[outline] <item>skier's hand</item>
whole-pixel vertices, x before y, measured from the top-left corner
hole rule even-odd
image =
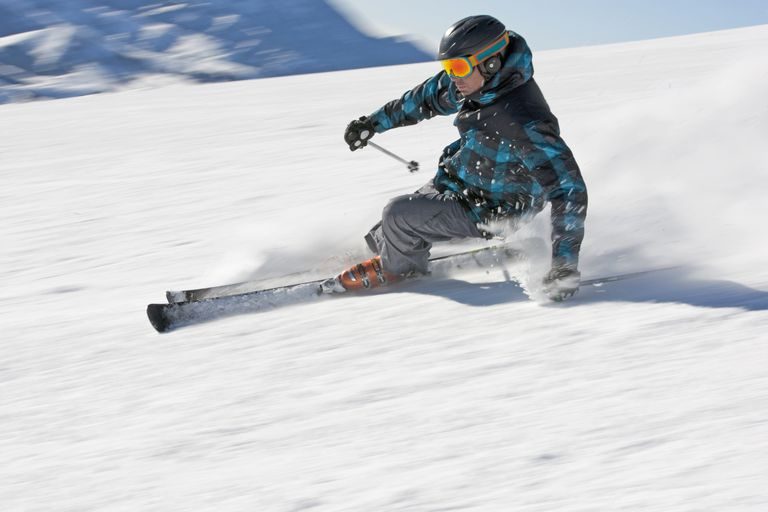
[[[543,283],[545,292],[550,299],[556,302],[560,302],[573,296],[578,291],[580,283],[580,272],[574,268],[564,267],[553,267],[544,278]]]
[[[371,137],[375,134],[373,124],[369,118],[363,116],[358,119],[350,122],[346,128],[344,135],[344,139],[349,146],[350,150],[353,151],[366,146]]]

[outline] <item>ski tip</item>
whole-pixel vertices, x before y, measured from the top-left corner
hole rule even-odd
[[[186,302],[189,300],[188,293],[184,291],[166,291],[166,298],[169,304],[175,303]]]
[[[147,307],[147,315],[150,322],[157,331],[161,333],[167,332],[171,328],[171,324],[165,313],[165,305],[161,304],[149,304]]]

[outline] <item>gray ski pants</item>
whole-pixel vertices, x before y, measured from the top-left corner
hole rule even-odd
[[[461,203],[436,191],[430,182],[415,193],[399,196],[391,200],[383,210],[381,222],[375,225],[364,238],[373,252],[381,255],[383,268],[389,273],[404,274],[413,271],[421,273],[427,273],[429,253],[433,242],[448,241],[453,239],[483,236]]]

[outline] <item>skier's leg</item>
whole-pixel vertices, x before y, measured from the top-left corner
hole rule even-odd
[[[379,255],[383,243],[382,224],[381,220],[374,225],[364,237],[365,242],[369,248],[374,254]],[[416,194],[434,196],[439,194],[434,185],[434,179],[431,179],[413,193]]]
[[[483,234],[469,216],[466,209],[457,201],[438,193],[430,182],[415,193],[394,198],[384,209],[381,221],[374,226],[365,237],[368,246],[377,256],[354,266],[322,284],[323,293],[332,293],[373,288],[402,280],[404,275],[410,272],[427,273],[428,257],[433,242],[460,238],[475,237],[483,238]]]
[[[427,271],[429,252],[434,242],[471,237],[482,237],[482,234],[467,213],[466,209],[457,201],[437,193],[421,194],[417,193],[395,197],[383,210],[381,226],[370,235],[377,243],[383,267],[387,272],[395,274],[405,274],[412,271],[423,273]]]

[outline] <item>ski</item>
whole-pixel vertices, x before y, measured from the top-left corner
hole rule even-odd
[[[277,277],[250,281],[245,281],[236,283],[178,291],[169,290],[165,292],[166,298],[168,303],[175,303],[199,301],[206,299],[247,293],[264,289],[268,289],[281,287],[285,281],[294,280],[301,282],[300,276],[306,276],[307,272],[297,272]]]
[[[159,332],[166,332],[182,326],[209,321],[221,317],[254,312],[286,305],[307,301],[322,295],[321,285],[326,279],[315,280],[237,294],[214,297],[188,302],[178,302],[167,304],[148,304],[147,309],[147,315],[152,326]]]
[[[266,288],[254,289],[243,292],[244,287],[257,285],[253,283],[241,283],[217,287],[168,293],[182,294],[192,300],[158,304],[148,304],[147,309],[148,320],[158,332],[165,332],[188,325],[200,323],[228,316],[256,312],[309,301],[334,295],[323,292],[322,284],[329,278],[322,278]],[[437,278],[445,277],[457,269],[490,269],[497,266],[505,270],[505,264],[522,261],[527,255],[523,250],[504,245],[485,247],[430,259],[430,273],[426,276],[420,276],[410,279]],[[599,286],[608,283],[640,277],[654,273],[677,270],[679,266],[669,266],[620,274],[584,279],[580,284],[582,289],[588,286]],[[339,295],[346,296],[355,292]]]
[[[239,283],[217,287],[166,293],[167,297],[173,301],[166,304],[148,304],[147,315],[152,326],[159,332],[166,332],[184,326],[208,321],[227,316],[261,311],[287,305],[310,301],[325,295],[321,286],[329,278],[323,278],[267,288],[249,289],[257,283]],[[480,248],[430,259],[430,272],[428,276],[421,276],[413,279],[441,277],[456,269],[474,268],[487,269],[507,263],[521,260],[526,256],[522,250],[508,246],[501,245]]]
[[[308,273],[297,272],[277,278],[242,282],[217,286],[177,291],[165,291],[166,298],[169,303],[177,303],[198,301],[207,299],[248,293],[256,291],[269,291],[275,288],[282,288],[283,285],[274,284],[279,280],[285,281]],[[461,268],[462,265],[491,266],[497,261],[519,259],[523,257],[523,250],[507,245],[494,245],[469,250],[443,256],[430,258],[430,270],[432,274],[439,273],[446,264],[451,268]],[[308,280],[304,282],[314,282]]]

